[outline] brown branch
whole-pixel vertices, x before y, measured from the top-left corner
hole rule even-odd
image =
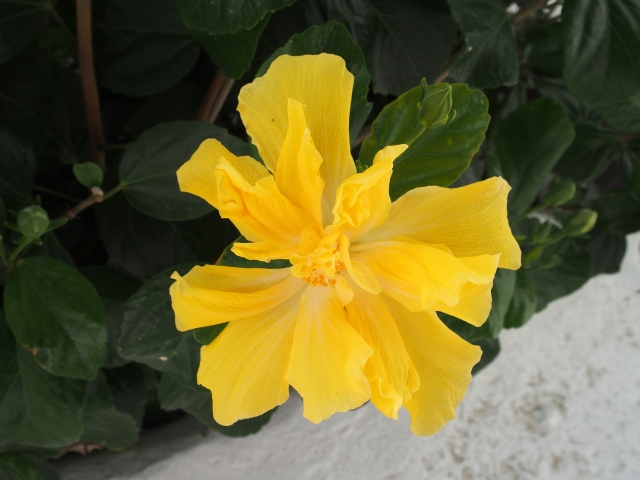
[[[92,188],[92,194],[84,200],[79,203],[74,207],[66,212],[54,220],[66,219],[74,219],[82,211],[95,203],[99,203],[109,198],[114,195],[122,189],[124,185],[120,184],[119,185],[105,194],[102,190],[96,187]]]
[[[82,88],[91,150],[91,160],[105,170],[104,138],[96,78],[94,68],[92,40],[91,0],[76,0],[77,20],[78,56],[81,75]]]
[[[362,143],[369,134],[371,133],[372,129],[372,124],[366,124],[362,129],[358,135],[356,139],[354,144],[354,148]]]
[[[548,0],[535,0],[521,8],[518,12],[511,16],[511,20],[513,24],[516,24],[523,20],[531,14],[546,7]]]
[[[622,143],[627,143],[630,141],[636,140],[640,139],[640,132],[635,132],[631,133],[628,133],[619,135],[619,138]]]
[[[206,121],[213,123],[217,117],[233,85],[234,79],[225,77],[221,70],[218,70],[215,75],[203,99],[196,116],[196,120]]]

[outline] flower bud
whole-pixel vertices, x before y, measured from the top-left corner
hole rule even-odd
[[[562,205],[572,200],[575,195],[576,187],[572,181],[556,177],[551,184],[544,200],[549,206],[557,206]]]
[[[564,226],[564,232],[569,237],[575,237],[587,233],[593,229],[597,219],[597,212],[589,209],[582,209],[574,214],[567,222]]]
[[[450,85],[443,84],[433,86],[429,89],[427,94],[420,103],[420,123],[428,128],[438,127],[443,125],[448,121],[452,106],[452,90]],[[425,90],[423,86],[423,91]]]
[[[19,213],[17,222],[19,231],[26,237],[31,240],[37,239],[46,232],[49,225],[49,218],[47,212],[40,207],[35,205],[32,205],[25,208]]]

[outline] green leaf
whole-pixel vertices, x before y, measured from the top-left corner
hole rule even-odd
[[[75,268],[75,264],[71,256],[56,236],[54,232],[49,231],[43,235],[40,239],[42,241],[42,245],[33,245],[24,256],[25,258],[30,257],[48,257],[57,260]]]
[[[536,311],[537,300],[535,291],[531,280],[529,277],[529,273],[519,269],[516,274],[516,280],[514,292],[506,315],[504,319],[504,328],[519,328],[528,322]]]
[[[601,129],[597,124],[576,124],[575,129],[575,137],[573,142],[562,156],[555,169],[564,176],[578,182],[592,182],[602,173],[613,159],[620,144],[618,137],[613,131]]]
[[[203,345],[208,345],[213,342],[218,335],[223,331],[227,324],[228,323],[222,323],[224,324],[219,324],[208,327],[204,327],[193,330],[193,335],[196,340]]]
[[[92,285],[74,269],[58,261],[43,257],[34,257],[21,260],[10,273],[4,292],[4,299],[7,321],[17,340],[22,346],[32,351],[38,363],[46,370],[54,375],[87,380],[94,378],[104,360],[107,338],[103,305]]]
[[[269,20],[270,14],[268,14],[250,29],[242,29],[233,34],[215,35],[211,35],[204,31],[192,29],[190,31],[191,35],[200,43],[207,52],[214,63],[221,67],[227,77],[239,79],[248,71],[255,54],[259,38],[267,24]]]
[[[456,29],[444,0],[436,0],[428,2],[421,0],[407,0],[396,2],[385,0],[326,0],[329,19],[340,21],[348,25],[355,41],[364,52],[368,69],[374,81],[375,90],[384,95],[399,95],[418,84],[424,76],[431,83],[438,77],[449,57],[451,45],[455,39]]]
[[[626,252],[627,244],[626,237],[618,234],[601,231],[603,232],[594,233],[591,238],[585,244],[585,249],[591,256],[593,260],[593,268],[589,276],[594,276],[602,273],[607,274],[617,273],[620,269],[622,261]]]
[[[640,94],[635,95],[622,101],[598,107],[603,116],[610,125],[622,131],[629,132],[634,132],[640,130]]]
[[[44,462],[39,462],[32,457],[16,453],[11,452],[0,455],[0,477],[3,480],[60,480],[57,472],[50,466]]]
[[[449,5],[454,19],[463,32],[465,41],[462,54],[458,57],[449,74],[455,80],[477,88],[496,87],[504,85],[513,85],[517,83],[520,69],[518,60],[516,40],[511,21],[502,0],[448,0]]]
[[[175,354],[165,367],[165,373],[158,386],[158,398],[163,409],[170,411],[180,409],[192,415],[206,426],[227,436],[236,437],[249,435],[257,432],[270,420],[275,408],[258,417],[241,420],[230,426],[222,426],[216,423],[213,417],[211,394],[208,390],[197,384],[196,376],[200,360],[200,354],[201,344],[194,339],[192,335],[188,332],[183,334],[182,340],[175,350]]]
[[[636,54],[640,49],[640,4],[635,0],[566,0],[563,5],[562,22],[564,33],[564,56],[565,60],[564,77],[570,91],[579,99],[589,104],[604,105],[622,101],[640,93],[640,57]]]
[[[232,34],[242,30],[247,30],[255,26],[262,19],[270,13],[292,4],[296,0],[218,0],[214,2],[206,0],[176,0],[177,7],[184,23],[189,28],[200,31],[204,31],[210,35]]]
[[[535,29],[530,36],[528,36],[524,52],[524,63],[530,67],[534,72],[543,75],[553,77],[562,77],[564,66],[564,40],[562,27],[562,23],[554,23],[540,28]]]
[[[563,81],[559,79],[552,79],[544,77],[534,77],[535,85],[541,97],[548,97],[553,99],[561,105],[562,105],[572,121],[576,123],[600,122],[604,119],[596,107],[591,106],[577,100],[566,88]],[[521,83],[517,85],[525,85]]]
[[[62,62],[77,54],[76,50],[77,40],[74,34],[69,29],[58,27],[53,27],[40,34],[37,44],[41,48],[47,51],[53,60],[58,62]]]
[[[66,447],[79,439],[82,433],[82,411],[86,382],[50,375],[37,364],[32,354],[17,345],[13,336],[5,322],[0,317],[0,395],[0,428],[3,440],[16,444],[47,448]]]
[[[244,142],[230,135],[223,129],[207,122],[185,121],[177,121],[158,125],[148,130],[129,147],[122,159],[119,169],[119,175],[127,200],[137,209],[143,213],[162,220],[186,220],[196,218],[212,211],[212,207],[202,199],[194,195],[180,191],[176,174],[177,170],[188,160],[206,138],[216,138],[234,153],[246,154],[249,148]]]
[[[489,124],[488,101],[482,92],[470,89],[465,85],[452,85],[452,110],[456,111],[456,117],[440,127],[426,129],[394,163],[394,169],[390,186],[391,198],[395,199],[413,188],[429,185],[447,186],[454,182],[467,167],[483,141],[485,132]],[[417,106],[423,97],[421,87],[417,87],[402,95],[384,108],[373,124],[372,131],[363,144],[360,153],[360,162],[370,166],[377,151],[388,145],[402,144],[414,137],[414,129],[419,125],[419,110]]]
[[[48,14],[49,3],[44,0],[0,0],[0,63],[6,62],[26,48],[33,42],[40,32],[44,22]]]
[[[92,188],[101,186],[103,179],[103,171],[97,164],[90,162],[85,162],[83,163],[78,163],[73,166],[73,173],[75,177],[81,184],[90,189]]]
[[[129,448],[138,440],[138,429],[135,420],[130,416],[116,410],[112,401],[108,385],[104,375],[100,372],[97,377],[87,385],[87,390],[84,405],[84,413],[83,418],[84,432],[80,440],[82,442],[101,446],[113,451],[117,451]]]
[[[618,189],[608,192],[593,202],[591,206],[598,214],[598,227],[603,230],[609,233],[621,235],[626,235],[640,230],[640,201],[627,190]]]
[[[471,373],[475,376],[478,373],[485,368],[496,359],[500,352],[501,348],[499,339],[485,338],[473,343],[481,347],[482,351],[482,355],[480,360],[473,368]]]
[[[108,338],[105,358],[103,368],[115,368],[123,365],[128,362],[117,354],[116,344],[127,301],[134,292],[141,286],[140,282],[115,270],[102,266],[89,266],[81,268],[81,272],[92,284],[101,298],[104,306]]]
[[[99,83],[121,94],[133,96],[143,96],[158,93],[177,83],[191,70],[199,55],[200,47],[188,33],[181,21],[173,0],[96,0],[94,4],[94,48],[96,71]]]
[[[545,98],[525,104],[496,125],[489,139],[486,155],[487,172],[491,176],[501,176],[506,179],[512,189],[509,195],[509,215],[518,215],[524,213],[534,201],[545,180],[574,139],[575,133],[574,128],[563,108],[551,99]]]
[[[106,377],[113,403],[117,411],[124,413],[131,417],[135,420],[139,431],[142,427],[142,423],[146,404],[155,399],[157,380],[156,381],[157,372],[147,366],[137,363],[129,363],[121,367],[102,370]]]
[[[175,356],[178,345],[183,341],[183,333],[177,330],[175,324],[175,317],[172,309],[169,288],[175,282],[169,277],[175,271],[184,276],[196,264],[187,264],[166,270],[146,282],[128,301],[120,331],[120,336],[117,343],[119,354],[124,358],[145,364],[157,370],[164,371],[168,361]]]
[[[354,75],[354,82],[350,113],[350,137],[353,144],[367,119],[372,107],[367,101],[367,96],[371,79],[367,69],[363,53],[355,43],[346,27],[338,22],[331,21],[323,25],[310,27],[302,33],[293,36],[285,45],[274,52],[261,66],[255,77],[263,76],[271,64],[278,56],[285,54],[295,56],[328,53],[338,55],[344,59],[348,70]]]
[[[195,259],[211,264],[216,263],[230,242],[238,238],[239,234],[237,230],[231,221],[227,219],[222,219],[218,211],[214,210],[213,212],[193,220],[189,220],[180,222],[172,222],[173,228],[179,235]]]
[[[11,200],[16,205],[21,206],[28,203],[31,195],[32,187],[36,171],[36,158],[31,143],[22,138],[18,135],[10,131],[0,127],[0,193],[7,201]]]

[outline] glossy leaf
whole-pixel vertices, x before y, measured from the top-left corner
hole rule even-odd
[[[528,37],[524,52],[524,58],[525,64],[531,68],[534,72],[543,75],[553,77],[562,77],[564,66],[564,40],[562,27],[562,23],[553,23],[533,31]]]
[[[6,62],[26,48],[32,43],[41,31],[43,23],[47,17],[49,4],[44,0],[34,0],[30,1],[24,0],[0,0],[0,63]]]
[[[640,57],[636,54],[640,49],[640,3],[636,0],[568,0],[563,5],[562,24],[564,31],[564,56],[565,60],[564,77],[570,90],[579,99],[590,104],[605,105],[625,100],[640,92]]]
[[[488,102],[482,91],[471,90],[465,85],[452,85],[452,110],[456,111],[455,118],[442,126],[425,130],[394,163],[394,169],[390,186],[390,193],[393,200],[415,187],[430,185],[447,186],[454,182],[467,167],[483,141],[489,121]],[[419,124],[419,111],[417,106],[422,97],[421,87],[416,87],[385,107],[373,124],[372,132],[363,144],[360,154],[360,161],[366,165],[370,165],[376,152],[386,146],[404,143],[412,137],[412,133]]]
[[[464,35],[465,42],[463,48],[463,53],[459,55],[451,69],[449,75],[458,82],[466,83],[475,88],[497,87],[504,85],[513,85],[517,83],[519,74],[519,66],[516,41],[511,21],[502,0],[448,0],[453,18],[460,27]]]
[[[313,55],[321,53],[331,53],[342,57],[345,61],[347,69],[354,75],[354,82],[350,113],[350,136],[352,145],[361,130],[372,108],[372,104],[367,102],[367,95],[369,90],[370,78],[362,51],[354,42],[347,28],[340,23],[332,21],[320,26],[311,26],[304,32],[293,36],[285,45],[274,52],[261,66],[256,75],[258,77],[264,75],[272,62],[279,56],[285,54],[294,56],[307,55]]]
[[[94,51],[97,77],[100,83],[117,93],[134,96],[151,95],[162,91],[179,82],[191,69],[198,58],[200,47],[187,32],[181,20],[173,0],[96,0],[94,4]]]
[[[248,30],[243,29],[231,34],[215,35],[211,35],[204,31],[191,29],[190,33],[203,47],[209,55],[212,61],[221,68],[227,77],[239,79],[249,70],[256,51],[259,37],[269,21],[270,14],[269,13],[254,26]]]
[[[88,384],[84,405],[84,413],[83,418],[84,432],[80,440],[85,443],[101,446],[113,451],[123,450],[131,447],[138,439],[138,429],[135,420],[130,416],[116,410],[112,401],[108,385],[104,375],[100,373],[95,379]]]
[[[610,125],[622,131],[629,132],[634,132],[640,130],[640,93],[633,96],[622,101],[600,106],[599,110]]]
[[[157,370],[163,371],[170,360],[176,355],[177,347],[183,340],[183,334],[175,328],[175,317],[172,309],[169,288],[174,281],[169,277],[174,270],[184,276],[195,264],[188,264],[166,270],[146,282],[128,301],[120,331],[120,336],[117,344],[119,354],[124,358],[145,364]]]
[[[535,199],[545,180],[574,139],[575,133],[574,128],[563,108],[552,99],[541,99],[528,103],[520,108],[496,125],[489,139],[486,155],[487,169],[489,176],[501,176],[506,179],[512,189],[509,195],[509,215],[519,215],[526,211]]]
[[[0,127],[0,193],[6,201],[11,201],[17,205],[26,205],[31,195],[32,186],[36,171],[36,158],[31,143],[20,136],[6,129]]]
[[[126,152],[120,164],[119,175],[127,200],[137,209],[143,213],[162,220],[186,220],[196,218],[212,211],[213,207],[199,197],[179,190],[176,172],[191,156],[197,149],[202,141],[208,138],[216,138],[237,154],[248,154],[248,146],[238,139],[228,134],[224,129],[206,122],[186,121],[178,121],[158,125],[145,132]]]
[[[54,375],[87,380],[94,378],[104,360],[107,338],[103,305],[93,286],[74,269],[54,259],[43,257],[32,257],[19,261],[10,274],[5,288],[4,299],[7,321],[17,340],[24,347],[31,350],[37,361],[43,368]]]
[[[214,2],[206,0],[176,0],[176,4],[185,25],[193,30],[204,31],[210,35],[232,34],[244,29],[245,30],[252,28],[269,13],[275,11],[292,4],[296,0],[218,0]]]
[[[450,54],[450,47],[455,39],[456,29],[444,0],[436,0],[428,2],[421,0],[406,0],[399,2],[390,2],[386,0],[326,0],[329,18],[347,24],[355,41],[364,52],[368,70],[374,81],[375,90],[384,95],[399,95],[418,84],[424,76],[430,84],[440,74]]]
[[[0,430],[3,440],[16,444],[49,448],[64,447],[78,440],[82,433],[82,411],[86,382],[50,375],[37,364],[32,354],[18,345],[5,322],[0,317],[0,395]]]

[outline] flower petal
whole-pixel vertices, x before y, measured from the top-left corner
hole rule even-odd
[[[393,318],[378,295],[371,294],[357,287],[353,287],[356,293],[353,299],[346,307],[348,321],[355,330],[373,349],[374,353],[365,366],[364,372],[371,384],[371,400],[382,413],[397,420],[400,407],[409,400],[420,385],[419,377],[407,352],[395,322]]]
[[[213,415],[216,422],[222,425],[230,425],[241,419],[255,417],[285,402],[289,395],[289,384],[284,378],[288,366],[299,303],[299,294],[273,309],[253,317],[231,322],[210,345],[202,347],[200,366],[198,372],[198,383],[211,390],[213,405]]]
[[[365,235],[361,242],[368,242],[391,239],[402,236],[408,236],[426,243],[447,245],[456,257],[471,257],[486,254],[501,254],[499,267],[510,269],[519,269],[521,262],[521,251],[511,232],[507,217],[507,196],[510,188],[506,181],[498,176],[483,181],[458,188],[450,189],[433,186],[417,188],[408,192],[392,204],[388,221],[379,227]]]
[[[315,145],[323,160],[320,173],[325,183],[323,194],[323,209],[329,213],[335,201],[335,194],[339,184],[346,178],[356,173],[355,165],[350,153],[349,130],[349,113],[354,77],[346,68],[344,60],[340,57],[328,54],[294,57],[283,55],[274,60],[266,74],[240,89],[238,108],[247,131],[269,170],[276,173],[276,166],[288,129],[288,99],[292,98],[305,106],[305,117]]]
[[[224,159],[231,164],[250,185],[254,185],[259,179],[270,175],[268,170],[253,158],[246,156],[238,157],[229,151],[217,139],[208,139],[203,141],[197,150],[188,161],[179,168],[177,172],[178,181],[181,191],[190,193],[199,196],[218,209],[220,205],[218,198],[217,185],[215,171],[221,159]]]
[[[420,387],[405,405],[412,418],[411,429],[415,435],[430,435],[441,429],[447,422],[455,417],[455,409],[464,396],[471,380],[471,369],[481,358],[481,349],[463,340],[447,328],[433,312],[411,313],[398,303],[383,295],[383,300],[396,322],[406,348],[420,377]]]
[[[176,280],[170,287],[172,305],[176,318],[176,328],[181,331],[228,322],[261,314],[278,306],[303,288],[307,284],[290,274],[290,269],[274,269],[242,268],[208,265],[195,267],[183,278],[175,271],[171,277]]]
[[[303,105],[294,99],[288,98],[288,112],[289,128],[278,161],[275,175],[276,183],[279,189],[293,204],[307,212],[318,225],[322,225],[322,212],[321,205],[324,183],[319,174],[319,170],[322,163],[322,158],[316,149],[306,122],[304,115]]]
[[[486,321],[490,313],[492,306],[492,297],[491,293],[493,282],[477,285],[469,282],[463,286],[460,292],[460,300],[455,306],[449,306],[442,302],[434,305],[433,310],[443,312],[456,317],[473,325],[479,327]]]
[[[338,188],[335,203],[332,212],[334,216],[333,225],[339,228],[354,242],[365,233],[383,223],[387,220],[391,202],[389,195],[389,184],[393,167],[393,162],[400,154],[406,150],[407,145],[386,146],[377,153],[372,166],[364,172],[352,176],[343,181]]]
[[[486,284],[492,282],[497,268],[498,256],[484,255],[468,258],[456,258],[451,254],[437,246],[395,241],[359,245],[357,249],[365,249],[350,252],[352,259],[361,262],[369,268],[377,278],[383,293],[398,301],[411,311],[434,310],[441,302],[449,306],[454,306],[460,301],[461,289],[468,281],[477,284]]]
[[[371,392],[369,383],[362,370],[368,358],[373,354],[373,350],[354,330],[346,321],[345,314],[337,291],[332,287],[319,287],[306,287],[302,295],[299,314],[296,324],[289,366],[285,378],[298,392],[304,400],[304,417],[317,424],[337,412],[344,412],[360,406],[369,399]]]

